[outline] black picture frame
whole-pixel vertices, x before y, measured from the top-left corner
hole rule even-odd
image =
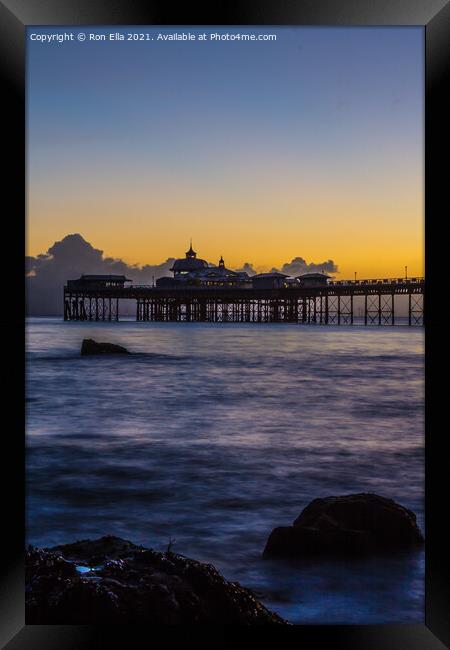
[[[252,3],[243,1],[214,3],[208,8],[187,4],[176,10],[168,3],[140,0],[0,0],[0,60],[3,94],[3,213],[4,252],[7,256],[1,327],[4,357],[3,424],[3,541],[6,547],[3,553],[0,592],[0,643],[9,650],[43,648],[47,650],[90,647],[135,648],[154,642],[148,630],[83,626],[26,626],[24,613],[24,494],[24,349],[24,292],[23,253],[25,245],[25,28],[31,25],[274,25],[384,25],[421,25],[425,31],[426,54],[425,123],[425,207],[426,276],[427,288],[425,296],[426,378],[426,602],[425,625],[337,626],[293,626],[270,632],[304,648],[326,647],[375,650],[433,650],[450,646],[450,624],[448,591],[450,539],[446,523],[448,516],[448,457],[446,451],[446,367],[443,357],[446,330],[445,303],[446,240],[440,236],[439,222],[443,224],[448,189],[448,129],[450,74],[450,3],[443,0],[302,0]],[[258,631],[224,629],[206,633],[216,646],[222,637],[248,639]],[[183,644],[198,636],[199,631],[183,632]],[[167,630],[164,639],[166,646],[180,631]],[[6,426],[6,414],[12,415],[11,424]]]

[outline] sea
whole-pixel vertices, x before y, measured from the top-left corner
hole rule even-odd
[[[163,552],[171,545],[173,551],[214,565],[226,578],[250,588],[264,604],[294,624],[372,624],[424,622],[424,551],[358,560],[268,560],[261,555],[273,527],[290,525],[313,498],[369,491],[394,499],[416,513],[419,525],[424,532],[424,330],[399,319],[395,326],[220,323],[82,322],[65,322],[58,318],[28,318],[26,325],[26,415],[27,543],[44,547],[112,534]],[[83,338],[121,344],[134,354],[83,358],[79,352]]]

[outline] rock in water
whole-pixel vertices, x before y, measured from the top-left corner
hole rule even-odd
[[[425,541],[416,521],[416,517],[414,513],[390,499],[372,493],[363,493],[333,497],[319,498],[312,501],[294,522],[292,526],[275,528],[269,536],[263,554],[269,556],[302,557],[309,556],[353,554],[373,554],[405,550],[420,547]]]
[[[125,348],[119,345],[114,344],[105,342],[97,342],[92,339],[84,339],[82,343],[81,352],[82,355],[90,355],[113,354],[130,354],[130,352]]]
[[[228,582],[211,564],[204,564],[171,552],[162,553],[141,547],[116,537],[109,536],[94,540],[87,540],[50,549],[40,549],[29,547],[26,553],[26,614],[27,624],[179,624],[202,623],[251,625],[288,623],[259,603],[251,592],[236,582]],[[77,568],[81,563],[85,569],[83,574]],[[94,567],[88,572],[87,567]]]

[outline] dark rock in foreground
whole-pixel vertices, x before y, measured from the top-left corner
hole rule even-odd
[[[82,343],[81,352],[82,355],[90,355],[113,354],[130,354],[130,352],[125,348],[119,345],[105,342],[97,342],[92,339],[84,339]]]
[[[276,527],[270,534],[263,555],[270,556],[301,557],[327,555],[358,555],[382,553],[406,550],[419,547],[424,543],[424,538],[416,522],[415,514],[392,500],[370,493],[314,499],[303,511],[290,527]]]
[[[26,616],[27,624],[172,624],[204,623],[253,625],[270,624],[287,624],[284,620],[261,605],[249,590],[237,583],[229,582],[211,565],[195,561],[171,552],[161,553],[138,546],[116,537],[109,536],[92,541],[88,540],[49,549],[28,548],[26,555]],[[87,573],[77,572],[77,565],[96,567]]]

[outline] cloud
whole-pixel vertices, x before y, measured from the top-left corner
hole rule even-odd
[[[46,252],[35,257],[27,256],[25,262],[25,267],[27,291],[27,314],[32,315],[62,315],[62,288],[68,279],[77,279],[82,273],[89,274],[123,274],[134,282],[141,284],[152,284],[153,280],[164,275],[171,275],[169,270],[175,258],[170,258],[160,264],[154,265],[147,264],[141,267],[134,265],[129,265],[122,260],[103,256],[103,251],[95,248],[79,234],[71,234],[56,242]]]
[[[331,273],[338,273],[338,267],[333,260],[330,259],[326,261],[317,263],[312,262],[308,263],[301,257],[296,257],[290,261],[284,264],[281,268],[281,272],[294,277],[306,273],[318,272]]]
[[[241,272],[245,272],[250,276],[257,274],[257,272],[253,266],[252,263],[246,262],[245,262],[241,268],[237,269],[236,270],[236,271]]]
[[[62,288],[68,279],[76,279],[82,274],[115,274],[124,275],[136,284],[152,284],[154,279],[167,275],[172,276],[170,269],[175,258],[170,258],[157,265],[146,264],[142,266],[128,264],[121,259],[105,257],[103,251],[94,247],[79,234],[71,234],[53,244],[46,253],[39,254],[35,257],[27,256],[25,260],[25,269],[27,293],[27,314],[32,315],[62,315]],[[309,272],[322,271],[334,274],[338,269],[332,259],[321,263],[308,263],[301,257],[295,257],[291,262],[283,264],[281,272],[294,276]],[[239,271],[246,271],[250,276],[258,273],[250,262],[245,262]],[[121,313],[132,313],[133,307],[125,301]]]

